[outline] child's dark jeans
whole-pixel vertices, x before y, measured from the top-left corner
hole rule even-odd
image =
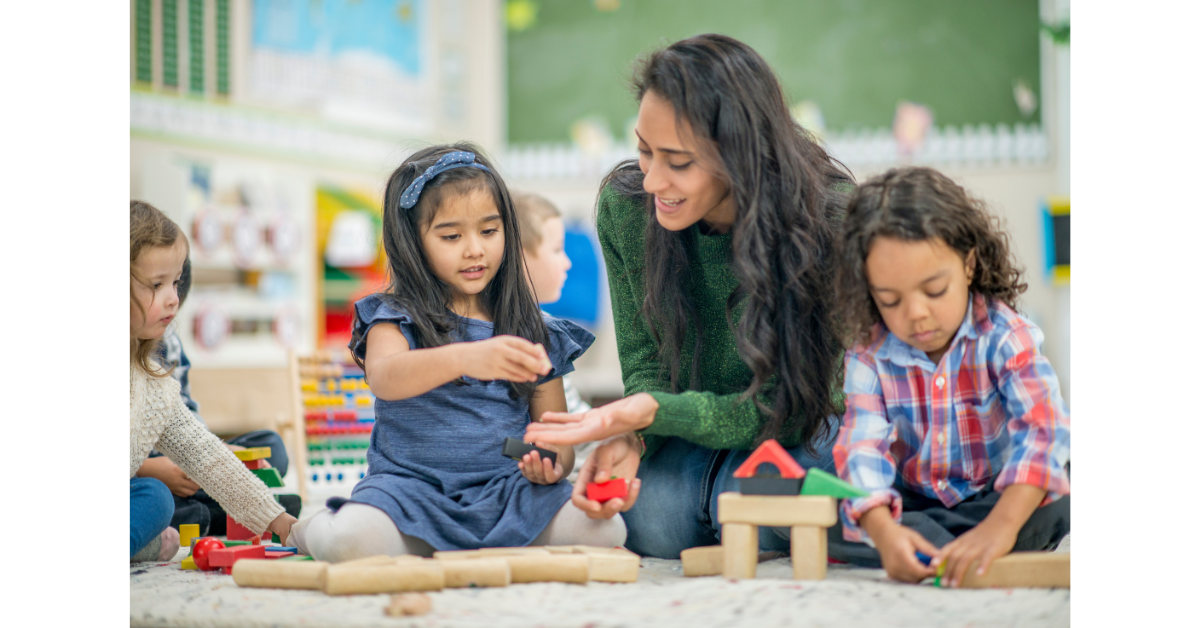
[[[902,525],[915,530],[937,547],[942,547],[982,522],[996,505],[1002,493],[994,490],[994,479],[979,493],[951,508],[946,508],[939,500],[908,490],[897,482],[895,486],[903,499]],[[1035,510],[1018,534],[1012,551],[1037,551],[1054,549],[1064,536],[1070,532],[1070,499],[1068,495]],[[832,558],[860,566],[878,568],[882,566],[878,551],[866,544],[844,540],[840,517],[838,523],[828,529],[828,555]]]

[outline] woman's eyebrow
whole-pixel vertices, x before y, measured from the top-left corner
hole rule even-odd
[[[680,149],[666,148],[658,148],[659,151],[671,154],[676,154],[690,156],[692,152]],[[644,144],[649,145],[636,129],[634,129],[636,135]]]

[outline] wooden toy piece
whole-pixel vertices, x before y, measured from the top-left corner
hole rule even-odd
[[[822,495],[840,498],[864,497],[871,494],[835,476],[819,469],[814,468],[809,470],[800,493],[802,495],[811,495],[815,496]]]
[[[683,576],[690,577],[720,575],[723,571],[724,548],[720,545],[689,548],[681,553]]]
[[[806,472],[776,440],[770,439],[758,447],[738,468],[734,473],[734,477],[739,479],[739,488],[743,494],[794,495],[799,494]],[[759,472],[759,466],[768,462],[779,470],[779,476],[768,475]]]
[[[481,558],[470,560],[449,560],[441,561],[444,578],[444,584],[446,588],[486,587],[507,587],[511,582],[511,570],[508,563],[504,558]]]
[[[209,556],[210,552],[223,549],[226,547],[224,543],[214,537],[204,537],[194,542],[192,553],[192,558],[199,569],[207,571],[213,568],[209,563]]]
[[[549,458],[552,464],[556,464],[557,460],[557,453],[546,449],[541,448],[514,438],[505,438],[502,451],[502,455],[509,458],[520,461],[524,455],[536,450],[542,458]]]
[[[250,558],[265,558],[265,552],[262,546],[255,546],[251,545],[219,549],[210,552],[208,559],[210,566],[215,567],[232,567],[238,560]]]
[[[232,540],[249,540],[256,535],[252,531],[238,523],[227,513],[226,520],[227,539]]]
[[[282,542],[279,536],[273,532],[271,534],[271,542],[276,543],[282,543]]]
[[[183,524],[179,526],[180,546],[183,547],[185,546],[190,547],[192,539],[200,536],[198,524]]]
[[[414,591],[432,591],[441,590],[444,586],[444,574],[441,561],[402,561],[393,564],[379,565],[355,565],[341,564],[329,566],[324,573],[322,588],[327,595],[390,593]]]
[[[797,580],[823,580],[826,576],[828,560],[827,547],[827,535],[826,528],[814,526],[792,526],[791,531],[791,555],[793,566],[793,578]]]
[[[253,545],[261,545],[261,537],[259,536],[253,536],[250,540],[250,544]]]
[[[255,470],[268,468],[266,459],[257,459],[255,460],[244,461],[244,464],[248,469]]]
[[[193,556],[188,556],[181,562],[181,569],[186,570],[198,570],[198,567],[195,562]]]
[[[232,566],[224,566],[226,567],[221,567],[217,568],[222,574],[227,575],[231,575],[232,573]]]
[[[268,553],[275,552],[290,552],[294,553],[297,552],[297,548],[288,546],[266,546],[264,550]]]
[[[547,555],[552,553],[543,547],[511,547],[507,548],[485,548],[474,550],[436,551],[433,555],[433,559],[444,560],[455,560],[472,559],[531,554],[536,555]]]
[[[233,452],[236,457],[243,462],[267,458],[271,456],[271,447],[257,447],[238,450]]]
[[[723,552],[723,576],[728,579],[737,579],[754,578],[756,573],[758,550],[758,526],[746,523],[723,523],[721,532]]]
[[[273,468],[265,468],[261,469],[254,469],[250,471],[267,485],[268,488],[277,488],[285,486],[282,479],[277,469]]]
[[[966,588],[1070,588],[1070,554],[1065,552],[1016,552],[996,559],[991,563],[986,574],[982,576],[977,576],[978,562],[971,564],[958,587]]]
[[[385,610],[385,614],[389,616],[415,616],[427,614],[432,608],[432,601],[430,597],[423,593],[401,593],[394,594],[389,605]]]
[[[718,518],[720,523],[728,522],[753,524],[760,526],[814,526],[829,527],[837,523],[836,499],[826,496],[748,496],[733,492],[725,492],[718,496]]]
[[[253,544],[249,541],[245,540],[228,540],[228,538],[225,542],[225,547],[230,547],[250,545]]]
[[[289,556],[294,555],[294,552],[266,552],[263,558],[270,560],[280,559]]]
[[[640,565],[640,557],[631,551],[621,548],[610,548],[586,546],[574,546],[575,551],[588,557],[588,576],[590,581],[613,582],[637,582]]]
[[[322,561],[288,562],[281,559],[277,561],[265,560],[239,560],[233,566],[232,572],[234,583],[241,587],[295,589],[320,589],[322,585],[322,577],[329,563]]]
[[[559,582],[585,584],[589,581],[589,556],[579,554],[557,555],[547,553],[543,555],[532,554],[503,556],[508,563],[511,571],[511,582],[516,583],[541,582]]]
[[[338,567],[357,566],[373,566],[388,565],[392,564],[396,561],[396,557],[381,554],[379,555],[365,557],[337,563]]]
[[[287,556],[279,559],[279,561],[312,561],[316,560],[311,556],[303,555],[294,555],[290,556]]]
[[[587,499],[602,503],[615,498],[623,498],[627,497],[628,487],[628,483],[625,479],[614,476],[612,479],[602,482],[593,482],[586,485]]]

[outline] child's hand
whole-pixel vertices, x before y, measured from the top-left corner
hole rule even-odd
[[[146,459],[136,473],[137,477],[151,477],[159,480],[167,486],[172,494],[185,498],[190,497],[201,489],[200,485],[189,478],[181,468],[165,456]]]
[[[280,537],[280,540],[286,543],[291,530],[292,525],[298,520],[285,512],[281,514],[268,525],[267,531],[271,532]]]
[[[591,519],[608,519],[631,508],[636,501],[640,490],[641,480],[636,477],[640,464],[641,448],[636,438],[632,433],[615,436],[604,441],[591,453],[580,469],[572,494],[572,503]],[[625,499],[615,498],[607,501],[602,504],[587,498],[586,485],[598,479],[606,480],[614,476],[625,478],[628,483],[628,493]]]
[[[534,344],[520,337],[503,335],[481,341],[461,344],[470,352],[464,356],[462,372],[465,376],[484,381],[503,380],[518,382],[535,382],[541,376],[546,375],[550,372],[551,364],[545,349],[541,344]]]
[[[959,587],[970,566],[978,559],[979,565],[976,571],[976,575],[984,575],[993,560],[1009,553],[1014,546],[1019,527],[1015,528],[998,521],[986,519],[983,522],[946,545],[936,554],[929,554],[934,557],[930,565],[935,567],[942,562],[946,565],[942,581],[944,587]]]
[[[916,557],[917,550],[932,557],[939,551],[936,547],[916,531],[895,523],[887,506],[882,506],[873,509],[864,514],[860,522],[867,531],[879,551],[882,563],[889,577],[900,582],[918,583],[936,573],[935,565],[926,567]],[[868,517],[873,520],[868,522]]]
[[[552,465],[548,458],[543,458],[536,450],[524,455],[518,466],[522,473],[530,482],[547,485],[556,483],[563,478],[564,472],[561,462],[561,453]],[[535,446],[557,452],[560,450],[555,447],[541,442],[534,442]]]

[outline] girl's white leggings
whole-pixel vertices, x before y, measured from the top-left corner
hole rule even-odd
[[[434,548],[421,539],[401,533],[385,512],[372,506],[356,503],[346,503],[335,513],[325,509],[312,517],[294,524],[286,543],[317,559],[335,563],[376,555],[400,555],[409,554],[426,557],[432,556]],[[609,519],[592,519],[568,501],[530,545],[586,545],[604,547],[624,546],[626,538],[626,527],[620,515]]]

